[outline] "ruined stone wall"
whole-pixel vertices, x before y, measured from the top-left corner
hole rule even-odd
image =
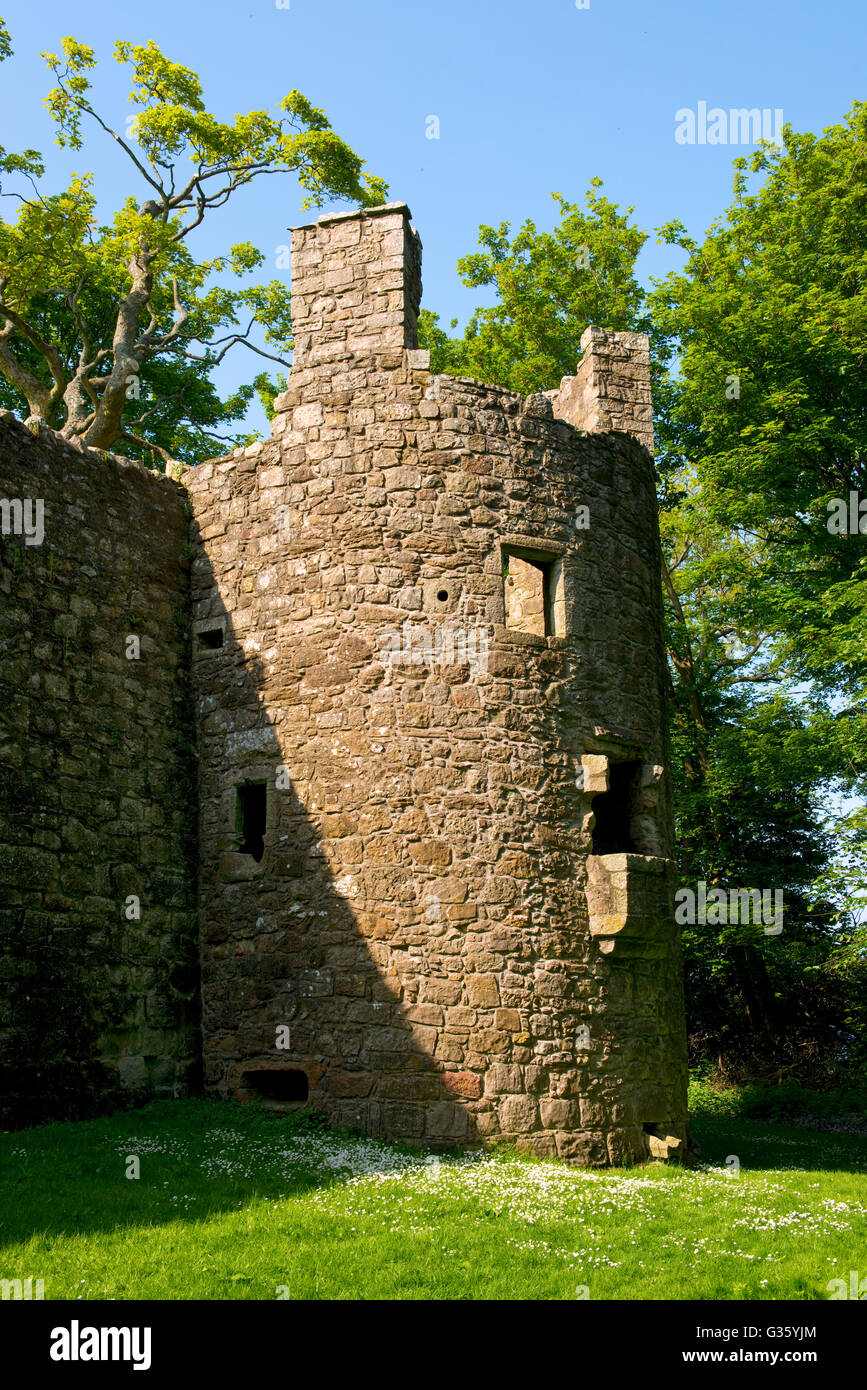
[[[472,381],[429,376],[426,356],[413,346],[416,238],[400,205],[300,229],[292,253],[318,251],[294,266],[293,293],[304,306],[294,366],[269,441],[187,472],[197,546],[193,569],[194,669],[200,762],[204,1054],[207,1085],[218,1094],[313,1102],[334,1120],[380,1134],[435,1143],[511,1138],[537,1151],[598,1164],[675,1151],[685,1131],[685,1053],[678,948],[673,920],[658,549],[652,458],[626,432],[583,433],[556,415],[550,396],[522,397]],[[507,570],[512,555],[544,574],[548,630],[523,631],[507,622]],[[344,261],[381,255],[354,283],[387,286],[388,306],[348,302]]]
[[[356,212],[329,214],[292,232],[292,281],[293,369],[347,360],[352,355],[417,346],[417,321],[421,295],[421,242],[416,232],[407,225],[402,203]]]
[[[188,527],[184,494],[177,484],[124,461],[73,448],[45,429],[37,438],[6,413],[0,419],[0,756],[0,1118],[7,1125],[85,1114],[133,1097],[183,1094],[199,1072],[198,970],[194,907],[195,811],[188,669],[189,619]],[[11,502],[40,498],[44,507],[44,537],[28,545]],[[139,659],[127,659],[131,636],[140,643]]]
[[[574,375],[563,377],[558,391],[547,393],[552,397],[554,413],[579,429],[593,432],[617,430],[631,434],[652,453],[654,446],[649,344],[647,335],[630,332],[614,332],[591,324],[583,333],[580,345],[582,354]]]
[[[199,1068],[195,869],[197,876],[205,1082],[213,1094],[319,1107],[336,1123],[433,1145],[502,1139],[587,1164],[676,1154],[685,1134],[685,1037],[673,894],[661,607],[646,337],[588,329],[576,374],[555,391],[527,398],[470,380],[434,376],[416,343],[421,247],[402,204],[324,218],[293,233],[294,363],[268,440],[186,471],[187,498],[174,482],[0,419],[0,497],[44,499],[43,543],[5,533],[0,554],[0,758],[5,772],[0,799],[0,1058],[7,1120],[79,1113],[132,1096],[184,1093]]]

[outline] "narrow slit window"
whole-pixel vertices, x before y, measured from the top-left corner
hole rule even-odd
[[[637,761],[614,763],[609,766],[609,789],[593,798],[592,809],[595,819],[592,835],[592,853],[597,854],[628,853],[637,851],[631,829],[641,764]]]
[[[309,1094],[309,1081],[306,1073],[299,1069],[281,1069],[264,1068],[248,1070],[243,1074],[242,1083],[266,1099],[284,1102],[296,1102],[307,1101]]]
[[[267,809],[267,786],[265,782],[243,784],[237,788],[236,819],[236,829],[240,837],[239,853],[250,854],[257,863],[263,859]]]
[[[222,626],[218,626],[213,628],[203,629],[198,632],[198,639],[201,645],[208,649],[213,650],[222,648],[224,644],[224,632]]]

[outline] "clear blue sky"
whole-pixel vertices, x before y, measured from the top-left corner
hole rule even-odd
[[[725,145],[679,145],[674,138],[676,110],[707,106],[781,108],[795,128],[817,131],[840,120],[855,98],[866,98],[867,7],[864,0],[591,0],[587,10],[568,0],[295,0],[280,10],[274,0],[161,0],[115,7],[93,0],[74,5],[0,0],[16,55],[0,68],[0,144],[52,151],[53,128],[40,103],[51,82],[38,53],[70,34],[94,47],[101,62],[94,83],[99,108],[122,128],[129,111],[122,71],[110,55],[115,40],[156,41],[168,56],[198,71],[208,105],[219,117],[274,104],[294,86],[325,110],[335,129],[389,182],[391,199],[408,201],[424,244],[424,304],[464,323],[480,292],[464,289],[453,269],[459,256],[475,249],[479,223],[534,219],[541,228],[553,224],[552,190],[578,202],[594,174],[602,177],[608,197],[634,207],[637,223],[649,230],[676,216],[699,235],[729,202],[732,159],[745,150]],[[272,276],[274,248],[288,240],[286,227],[306,219],[293,180],[270,178],[216,213],[196,246],[208,255],[249,239],[267,253]],[[73,169],[94,172],[102,212],[135,189],[124,162],[105,137],[93,135],[81,153],[56,150],[51,154],[49,186]],[[659,275],[678,263],[676,252],[650,241],[639,264],[642,276]],[[254,357],[239,348],[225,384],[250,377]],[[439,117],[440,139],[426,139],[426,117]]]

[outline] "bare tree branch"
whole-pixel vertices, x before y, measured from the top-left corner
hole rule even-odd
[[[30,415],[48,420],[50,413],[50,393],[41,381],[20,365],[8,347],[8,341],[14,331],[14,325],[8,323],[6,329],[0,332],[0,370],[9,382],[27,399]]]
[[[68,381],[63,362],[57,349],[38,334],[25,319],[7,304],[3,298],[8,280],[4,277],[0,282],[0,314],[24,337],[36,348],[47,364],[54,380],[54,386],[49,394],[51,404],[60,399]]]
[[[189,360],[210,363],[217,366],[232,346],[237,343],[242,344],[258,355],[268,360],[274,361],[283,366],[288,367],[292,364],[280,357],[266,352],[252,344],[245,335],[235,335],[227,341],[226,345],[216,357],[212,358],[206,355],[198,355],[186,351],[182,354]]]
[[[175,316],[175,321],[171,330],[160,338],[153,340],[152,333],[157,321],[151,307],[151,318],[148,328],[135,345],[133,350],[136,357],[150,356],[168,346],[177,339],[184,324],[189,319],[189,311],[182,305],[179,295],[178,283],[176,277],[172,277],[173,300]]]
[[[161,183],[154,179],[121,136],[104,122],[90,104],[77,97],[64,85],[63,75],[55,65],[53,69],[59,85],[69,101],[77,110],[85,112],[91,116],[100,126],[109,135],[118,143],[148,183],[164,198],[165,190]]]

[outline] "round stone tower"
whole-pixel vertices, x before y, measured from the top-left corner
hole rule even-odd
[[[647,338],[588,328],[578,369],[557,391],[527,398],[473,380],[434,376],[416,340],[421,246],[402,203],[323,219],[292,232],[295,356],[287,391],[277,399],[272,439],[186,473],[194,515],[194,664],[200,764],[201,920],[205,1069],[216,1094],[322,1108],[333,1120],[374,1134],[436,1145],[504,1140],[584,1164],[612,1164],[682,1153],[686,1119],[684,1018],[673,892],[659,555]]]

